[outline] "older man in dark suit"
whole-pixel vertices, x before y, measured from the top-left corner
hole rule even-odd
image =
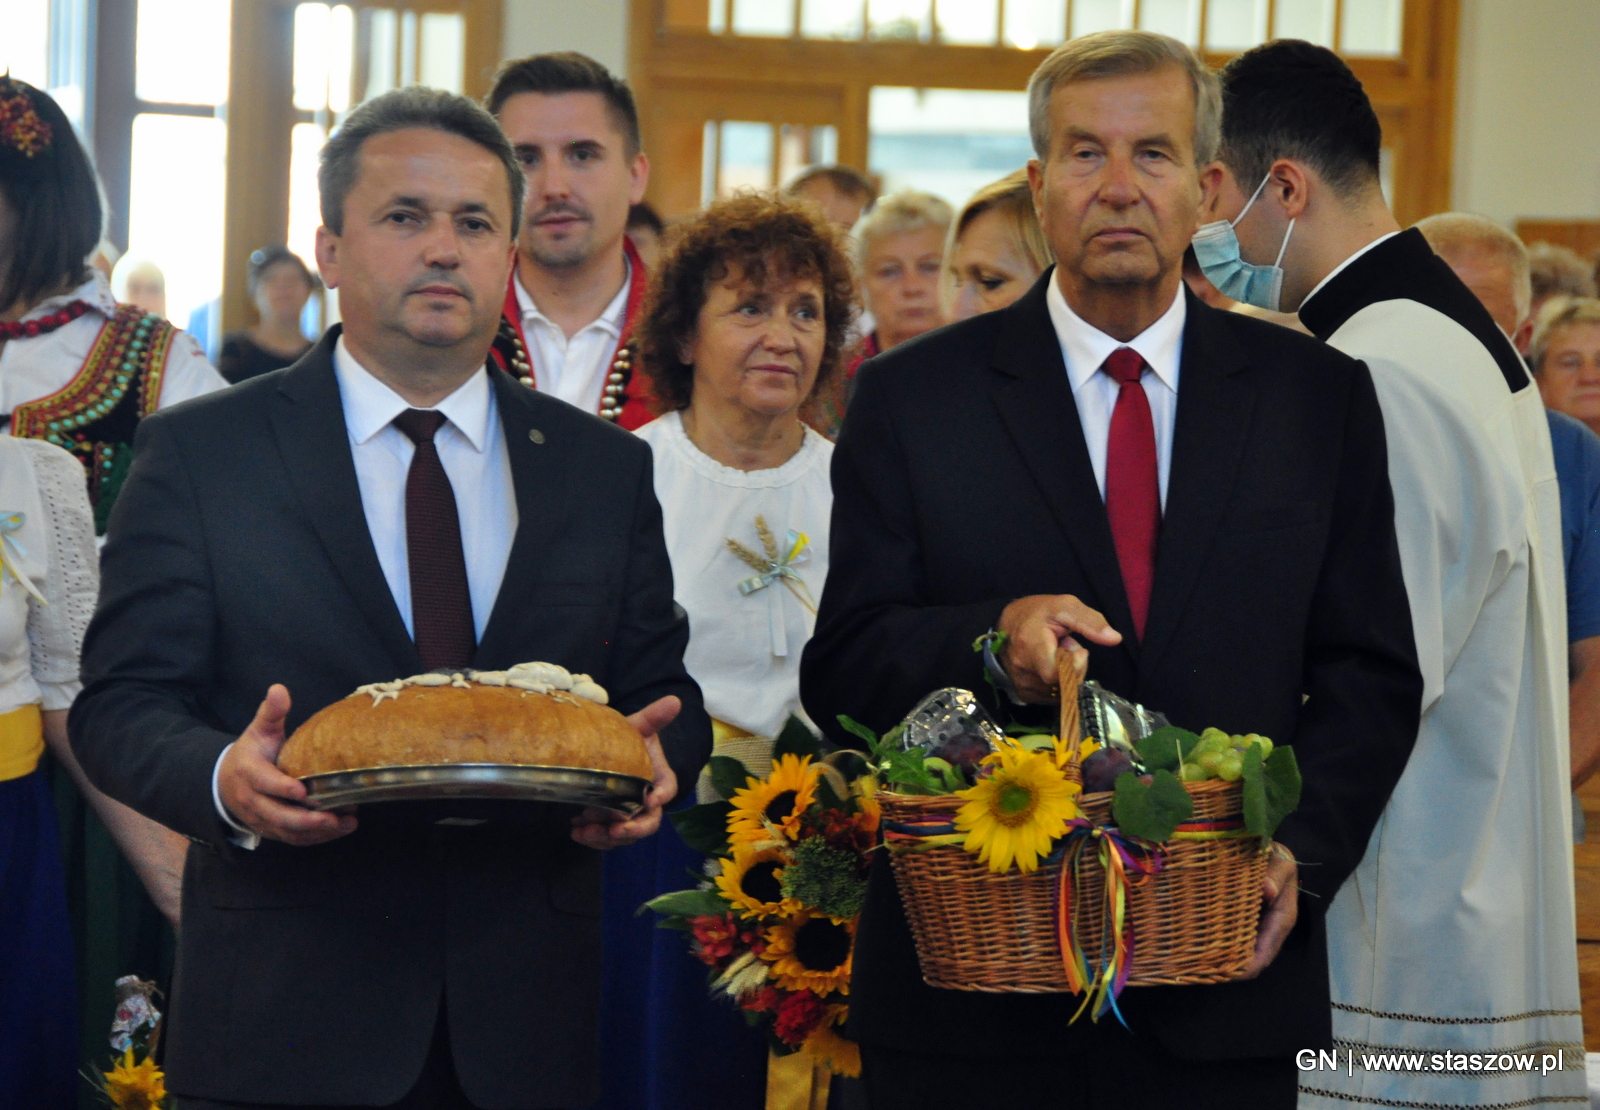
[[[464,97],[410,88],[366,103],[345,122],[323,153],[318,267],[340,294],[343,322],[297,365],[146,420],[105,551],[101,604],[84,649],[85,690],[71,717],[72,740],[91,778],[114,796],[191,838],[167,1061],[181,1106],[284,1105],[531,1108],[586,1106],[596,1095],[601,850],[651,834],[680,777],[694,773],[709,752],[709,723],[681,661],[687,622],[675,606],[646,445],[595,417],[517,384],[485,363],[513,257],[524,177],[494,120]],[[321,813],[304,807],[305,788],[274,765],[283,740],[305,717],[363,685],[442,666],[498,669],[538,659],[592,674],[645,737],[658,769],[646,812],[624,823],[548,809],[474,825]]]
[[[1043,62],[1030,85],[1034,198],[1059,265],[1014,306],[925,336],[866,365],[835,456],[832,561],[815,637],[806,647],[801,692],[814,720],[832,723],[841,712],[885,730],[927,692],[943,686],[983,687],[984,669],[973,640],[994,629],[1007,634],[998,681],[1030,705],[1051,702],[1057,648],[1071,637],[1088,644],[1091,678],[1190,727],[1262,733],[1295,746],[1306,782],[1300,810],[1282,824],[1267,875],[1260,941],[1246,980],[1217,986],[1127,990],[1120,1004],[1128,1022],[1070,1023],[1077,999],[939,991],[923,984],[901,905],[884,860],[877,860],[857,941],[850,1014],[873,1110],[990,1106],[1268,1110],[1296,1105],[1295,1051],[1329,1045],[1328,977],[1321,912],[1360,855],[1415,739],[1421,686],[1397,549],[1380,411],[1364,366],[1286,328],[1210,309],[1182,290],[1181,259],[1221,172],[1214,164],[1220,109],[1216,80],[1184,45],[1160,35],[1120,31],[1076,39]]]

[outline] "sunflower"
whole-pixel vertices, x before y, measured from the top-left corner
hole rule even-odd
[[[131,1045],[110,1072],[105,1073],[104,1087],[106,1095],[115,1110],[160,1110],[167,1096],[164,1086],[164,1074],[149,1057],[135,1064],[133,1058],[133,1050]]]
[[[811,756],[800,757],[788,752],[776,761],[769,777],[761,780],[752,779],[730,799],[733,807],[728,820],[729,839],[733,845],[762,843],[782,838],[798,839],[803,815],[813,802],[818,771],[811,764]]]
[[[1031,752],[1015,744],[1006,743],[983,761],[994,770],[972,787],[956,794],[966,800],[954,820],[957,829],[968,833],[964,846],[968,852],[977,852],[995,874],[1008,871],[1014,859],[1020,872],[1032,872],[1049,852],[1053,841],[1065,832],[1066,821],[1082,814],[1073,798],[1081,787],[1067,780],[1048,752]]]
[[[838,1005],[829,1007],[822,1021],[805,1040],[803,1048],[815,1058],[828,1064],[834,1073],[852,1077],[859,1077],[861,1068],[859,1045],[841,1034],[838,1029],[844,1023],[848,1010],[847,1006]]]
[[[771,963],[779,986],[792,991],[810,990],[821,997],[834,993],[848,994],[855,922],[801,913],[791,919],[768,928],[765,934],[768,943],[762,957]]]
[[[783,897],[781,885],[787,858],[783,850],[775,847],[752,850],[742,844],[734,847],[732,860],[723,860],[720,873],[715,877],[716,886],[742,918],[754,918],[792,914],[800,910],[800,902]]]

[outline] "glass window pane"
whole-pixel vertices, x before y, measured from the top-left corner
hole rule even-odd
[[[942,41],[954,44],[992,45],[996,44],[999,18],[998,0],[944,0],[938,6],[937,15]]]
[[[330,12],[329,34],[328,107],[335,113],[346,112],[352,105],[352,95],[354,52],[354,14],[350,6],[341,4],[334,7]]]
[[[329,7],[323,3],[302,3],[296,6],[294,17],[293,78],[295,108],[314,112],[327,107],[329,56]]]
[[[1071,7],[1071,22],[1070,35],[1074,38],[1097,31],[1131,29],[1133,17],[1133,0],[1073,0]]]
[[[139,0],[137,11],[136,50],[136,96],[147,101],[195,104],[220,104],[227,100],[229,41],[229,4],[216,0]]]
[[[1190,46],[1199,45],[1200,0],[1142,0],[1139,12],[1140,29],[1172,36]]]
[[[408,10],[401,13],[399,36],[399,63],[397,76],[399,85],[409,86],[417,83],[417,16],[415,12]]]
[[[1400,55],[1403,0],[1344,0],[1342,12],[1341,52],[1348,54],[1395,56]]]
[[[882,40],[907,40],[912,41],[929,38],[931,7],[929,0],[868,0],[868,24],[870,37]]]
[[[726,8],[728,0],[709,0],[709,30],[713,33],[723,33],[726,29]]]
[[[465,36],[464,17],[458,13],[427,13],[420,17],[420,53],[419,82],[425,86],[461,93],[463,85]]]
[[[1026,92],[907,88],[879,86],[871,89],[869,104],[869,168],[882,176],[885,193],[909,187],[933,193],[959,209],[977,188],[1025,165],[1033,153],[1028,139]]]
[[[863,32],[864,0],[802,0],[802,35],[812,38],[859,39]]]
[[[0,18],[6,28],[0,38],[0,73],[9,70],[11,76],[42,89],[49,87],[49,44],[50,0],[6,0],[0,7]]]
[[[130,192],[129,254],[152,260],[165,274],[168,318],[181,322],[188,321],[191,311],[220,295],[222,276],[223,211],[225,175],[225,124],[216,118],[141,114],[133,122]]]
[[[1057,45],[1064,39],[1066,0],[1007,0],[1004,15],[1004,43],[1023,49],[1032,49]]]
[[[1334,45],[1335,0],[1275,0],[1273,35],[1277,38],[1297,38],[1330,48]]]
[[[721,124],[720,164],[718,178],[718,197],[725,197],[742,188],[767,189],[773,186],[773,125],[765,123],[729,121]]]
[[[291,149],[287,246],[310,265],[315,268],[315,233],[321,222],[317,178],[318,156],[327,136],[321,126],[313,123],[301,123],[294,126],[291,136]]]
[[[813,165],[832,164],[837,160],[837,129],[831,125],[810,126],[784,124],[779,130],[779,148],[778,185],[786,185],[803,171]]]
[[[793,34],[793,0],[733,0],[732,23],[736,34],[767,36],[787,36]]]
[[[367,24],[367,40],[368,48],[366,88],[363,99],[369,99],[397,87],[398,21],[397,12],[387,9],[365,9],[360,16]]]
[[[1268,0],[1209,0],[1206,12],[1205,44],[1208,49],[1220,52],[1242,51],[1265,41],[1267,33]]]

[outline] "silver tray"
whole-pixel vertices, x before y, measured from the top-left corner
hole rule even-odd
[[[307,776],[301,780],[308,788],[307,806],[321,810],[386,801],[471,799],[558,802],[602,808],[630,816],[642,809],[651,783],[644,778],[591,769],[481,763],[358,769]]]

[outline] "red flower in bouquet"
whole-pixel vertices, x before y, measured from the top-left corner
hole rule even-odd
[[[703,962],[713,966],[733,953],[739,933],[732,914],[700,916],[692,919],[692,931],[696,944],[696,953]]]
[[[775,1035],[786,1044],[797,1048],[816,1029],[826,1014],[826,1006],[820,997],[810,990],[788,993],[778,1005],[774,1027]]]
[[[769,1012],[777,1009],[782,999],[782,993],[775,987],[769,985],[762,987],[743,996],[739,1000],[739,1004],[742,1010],[757,1012]]]

